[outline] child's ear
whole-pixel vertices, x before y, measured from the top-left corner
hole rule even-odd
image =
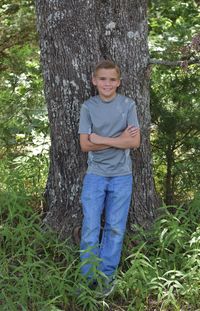
[[[95,87],[97,83],[96,84],[96,79],[93,73],[92,74],[92,82]]]
[[[117,87],[119,87],[121,83],[121,79],[119,79]]]

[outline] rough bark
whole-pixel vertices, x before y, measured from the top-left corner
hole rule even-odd
[[[174,200],[174,177],[175,177],[173,173],[174,161],[174,151],[172,147],[170,145],[166,153],[166,160],[167,168],[165,184],[165,204],[168,205],[172,205],[175,203]]]
[[[140,149],[133,153],[135,179],[133,205],[130,212],[129,224],[138,223],[146,228],[152,223],[158,203],[153,180],[149,134],[150,120],[149,97],[149,71],[148,67],[149,59],[147,40],[147,0],[101,0],[96,1],[92,0],[85,1],[81,0],[36,0],[37,24],[40,37],[41,56],[45,85],[45,93],[49,116],[51,135],[50,168],[46,190],[47,206],[47,211],[44,222],[59,233],[63,237],[70,237],[74,227],[80,224],[81,218],[80,194],[82,178],[86,168],[86,156],[80,150],[77,132],[78,128],[79,112],[83,100],[94,94],[95,90],[91,86],[90,80],[92,67],[100,58],[110,58],[118,63],[122,71],[122,84],[120,92],[135,99],[136,101],[142,136],[142,143]]]

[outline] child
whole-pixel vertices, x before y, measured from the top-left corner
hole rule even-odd
[[[104,292],[105,296],[109,294],[113,287],[112,283],[120,260],[122,246],[132,192],[132,165],[130,155],[130,148],[137,148],[140,144],[140,134],[135,105],[133,100],[117,93],[117,89],[120,84],[120,68],[110,60],[104,60],[97,64],[92,77],[92,82],[98,91],[98,95],[90,98],[84,102],[81,108],[79,129],[81,150],[88,153],[88,168],[84,178],[81,199],[83,210],[83,219],[81,239],[81,259],[83,263],[82,270],[83,275],[90,280],[94,279],[94,258],[98,258],[99,263],[97,269],[105,276],[106,284]],[[101,216],[104,209],[105,211],[105,224],[101,241],[99,242],[100,229],[101,225]]]

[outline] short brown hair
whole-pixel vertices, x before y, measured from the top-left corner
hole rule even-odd
[[[101,69],[115,69],[118,75],[118,76],[120,80],[121,74],[119,66],[112,61],[108,59],[104,60],[103,60],[96,64],[96,65],[93,72],[94,76],[96,76],[98,70]]]

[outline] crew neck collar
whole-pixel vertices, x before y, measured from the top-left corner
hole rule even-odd
[[[108,100],[106,100],[102,99],[98,94],[98,96],[101,101],[102,102],[106,104],[108,104],[112,102],[117,98],[118,94],[116,94],[112,99]]]

